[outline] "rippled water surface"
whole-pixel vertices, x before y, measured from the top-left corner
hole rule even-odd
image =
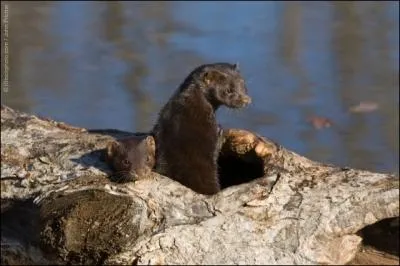
[[[20,110],[64,121],[71,124],[88,128],[112,128],[131,131],[147,131],[152,127],[158,111],[189,72],[200,64],[220,61],[239,62],[241,70],[247,80],[249,92],[253,99],[253,105],[239,112],[225,109],[219,109],[218,118],[222,126],[245,128],[275,140],[287,148],[313,159],[329,163],[384,172],[399,172],[399,62],[399,2],[280,2],[168,2],[58,2],[2,2],[2,19],[7,8],[8,18],[1,31],[8,30],[8,91],[2,90],[2,103]],[[315,117],[327,118],[330,127],[317,128],[311,121],[318,122]],[[4,59],[4,40],[2,36],[2,57]],[[4,60],[2,60],[2,78],[4,78]]]

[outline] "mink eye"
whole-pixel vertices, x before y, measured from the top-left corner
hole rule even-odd
[[[128,166],[129,165],[129,161],[126,159],[125,159],[122,161],[123,165]]]

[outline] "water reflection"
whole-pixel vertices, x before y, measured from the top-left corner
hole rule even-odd
[[[9,93],[2,92],[2,102],[20,110],[47,116],[79,126],[91,128],[115,128],[132,131],[141,131],[150,129],[160,108],[192,68],[202,63],[220,61],[239,62],[255,104],[240,113],[222,108],[217,117],[224,126],[247,128],[274,139],[286,147],[316,160],[378,171],[399,172],[398,111],[399,7],[397,2],[218,2],[89,2],[8,2],[9,13],[10,83]],[[350,113],[349,108],[363,101],[372,101],[378,105],[378,110],[367,113]],[[316,130],[306,120],[314,115],[332,119],[332,127]]]

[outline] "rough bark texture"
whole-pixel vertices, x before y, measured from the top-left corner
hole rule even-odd
[[[15,264],[81,263],[86,264],[265,264],[343,264],[351,261],[361,246],[362,236],[358,231],[372,224],[391,217],[390,225],[398,230],[399,204],[399,176],[346,168],[340,168],[315,162],[289,151],[265,138],[244,130],[230,129],[225,131],[220,161],[222,182],[225,189],[213,196],[200,195],[172,180],[154,173],[144,179],[124,184],[113,183],[108,177],[112,172],[102,159],[103,150],[110,140],[134,134],[112,130],[89,131],[54,121],[25,114],[2,106],[1,113],[1,247],[2,263]]]

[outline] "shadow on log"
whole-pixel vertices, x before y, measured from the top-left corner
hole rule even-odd
[[[2,264],[11,264],[161,264],[363,264],[373,261],[362,256],[361,250],[374,252],[386,259],[385,264],[398,264],[398,243],[397,239],[399,223],[399,177],[349,168],[342,168],[315,162],[292,152],[263,137],[245,130],[229,129],[224,131],[224,141],[219,159],[219,173],[224,190],[213,196],[200,195],[172,180],[153,172],[140,180],[121,184],[110,181],[111,170],[101,157],[104,150],[112,140],[135,134],[110,130],[88,130],[74,127],[58,122],[21,113],[2,105],[1,114],[1,158]]]

